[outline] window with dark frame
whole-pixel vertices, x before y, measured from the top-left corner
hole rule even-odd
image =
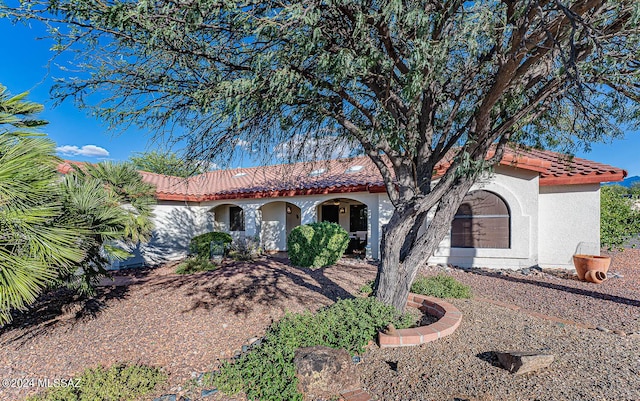
[[[489,191],[477,190],[466,195],[457,212],[452,223],[451,232],[451,248],[488,248],[505,249],[510,248],[510,213],[507,204],[497,195]]]
[[[228,209],[230,210],[230,231],[245,231],[244,212],[242,208],[236,206],[232,206]]]
[[[350,232],[361,231],[367,231],[367,209],[366,205],[350,205]]]

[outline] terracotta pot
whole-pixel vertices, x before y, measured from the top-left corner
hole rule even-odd
[[[585,274],[585,279],[586,281],[598,284],[602,283],[607,278],[607,274],[601,271],[597,270],[588,270]]]
[[[599,271],[606,274],[608,270],[611,260],[609,256],[581,255],[573,255],[573,260],[579,280],[585,280],[585,273],[592,270]]]

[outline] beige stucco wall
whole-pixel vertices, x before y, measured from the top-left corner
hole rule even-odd
[[[572,257],[574,253],[580,253],[599,254],[600,232],[600,184],[589,184],[587,185],[553,186],[544,186],[540,188],[539,213],[539,266],[544,267],[572,267]]]

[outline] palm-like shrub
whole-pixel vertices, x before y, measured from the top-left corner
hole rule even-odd
[[[324,222],[320,222],[296,227],[292,230],[287,239],[288,255],[291,262],[294,266],[317,268],[331,265],[337,262],[347,248],[349,241],[349,234],[339,225],[334,223]]]
[[[79,264],[80,269],[69,271],[59,277],[61,281],[73,288],[77,288],[85,292],[91,292],[93,286],[99,278],[107,275],[106,267],[113,259],[122,259],[131,256],[127,250],[140,242],[148,241],[152,231],[152,206],[155,202],[153,186],[144,183],[139,173],[130,163],[114,163],[107,162],[94,165],[85,165],[67,174],[61,183],[63,202],[65,213],[60,222],[70,221],[85,229],[90,234],[82,236],[78,239],[78,246],[84,250],[85,256]]]
[[[64,214],[64,208],[60,200],[56,169],[59,160],[54,156],[54,143],[31,130],[45,123],[30,117],[42,110],[41,106],[24,100],[25,94],[11,97],[4,87],[0,86],[0,326],[10,320],[10,310],[14,308],[21,309],[34,301],[36,297],[59,273],[60,269],[67,269],[83,258],[83,251],[76,246],[77,237],[85,232],[68,224],[52,224]]]

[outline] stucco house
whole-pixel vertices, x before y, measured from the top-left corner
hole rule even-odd
[[[378,258],[381,230],[390,218],[392,207],[377,169],[366,156],[307,164],[292,164],[213,171],[187,179],[142,172],[144,180],[156,186],[158,203],[155,209],[156,229],[151,243],[140,246],[137,257],[119,263],[121,267],[140,263],[154,264],[186,256],[190,238],[198,234],[214,230],[226,231],[236,238],[244,236],[258,237],[265,251],[287,251],[286,236],[297,225],[318,221],[332,221],[338,223],[348,231],[352,239],[349,252],[361,252],[374,259]],[[627,173],[622,169],[578,158],[571,158],[548,151],[513,149],[507,151],[500,165],[472,188],[457,213],[449,235],[440,244],[430,263],[449,263],[460,266],[480,266],[502,268],[517,268],[538,265],[542,267],[569,267],[574,253],[585,244],[598,252],[600,239],[600,183],[623,180]],[[444,164],[438,170],[441,174],[448,167]]]

